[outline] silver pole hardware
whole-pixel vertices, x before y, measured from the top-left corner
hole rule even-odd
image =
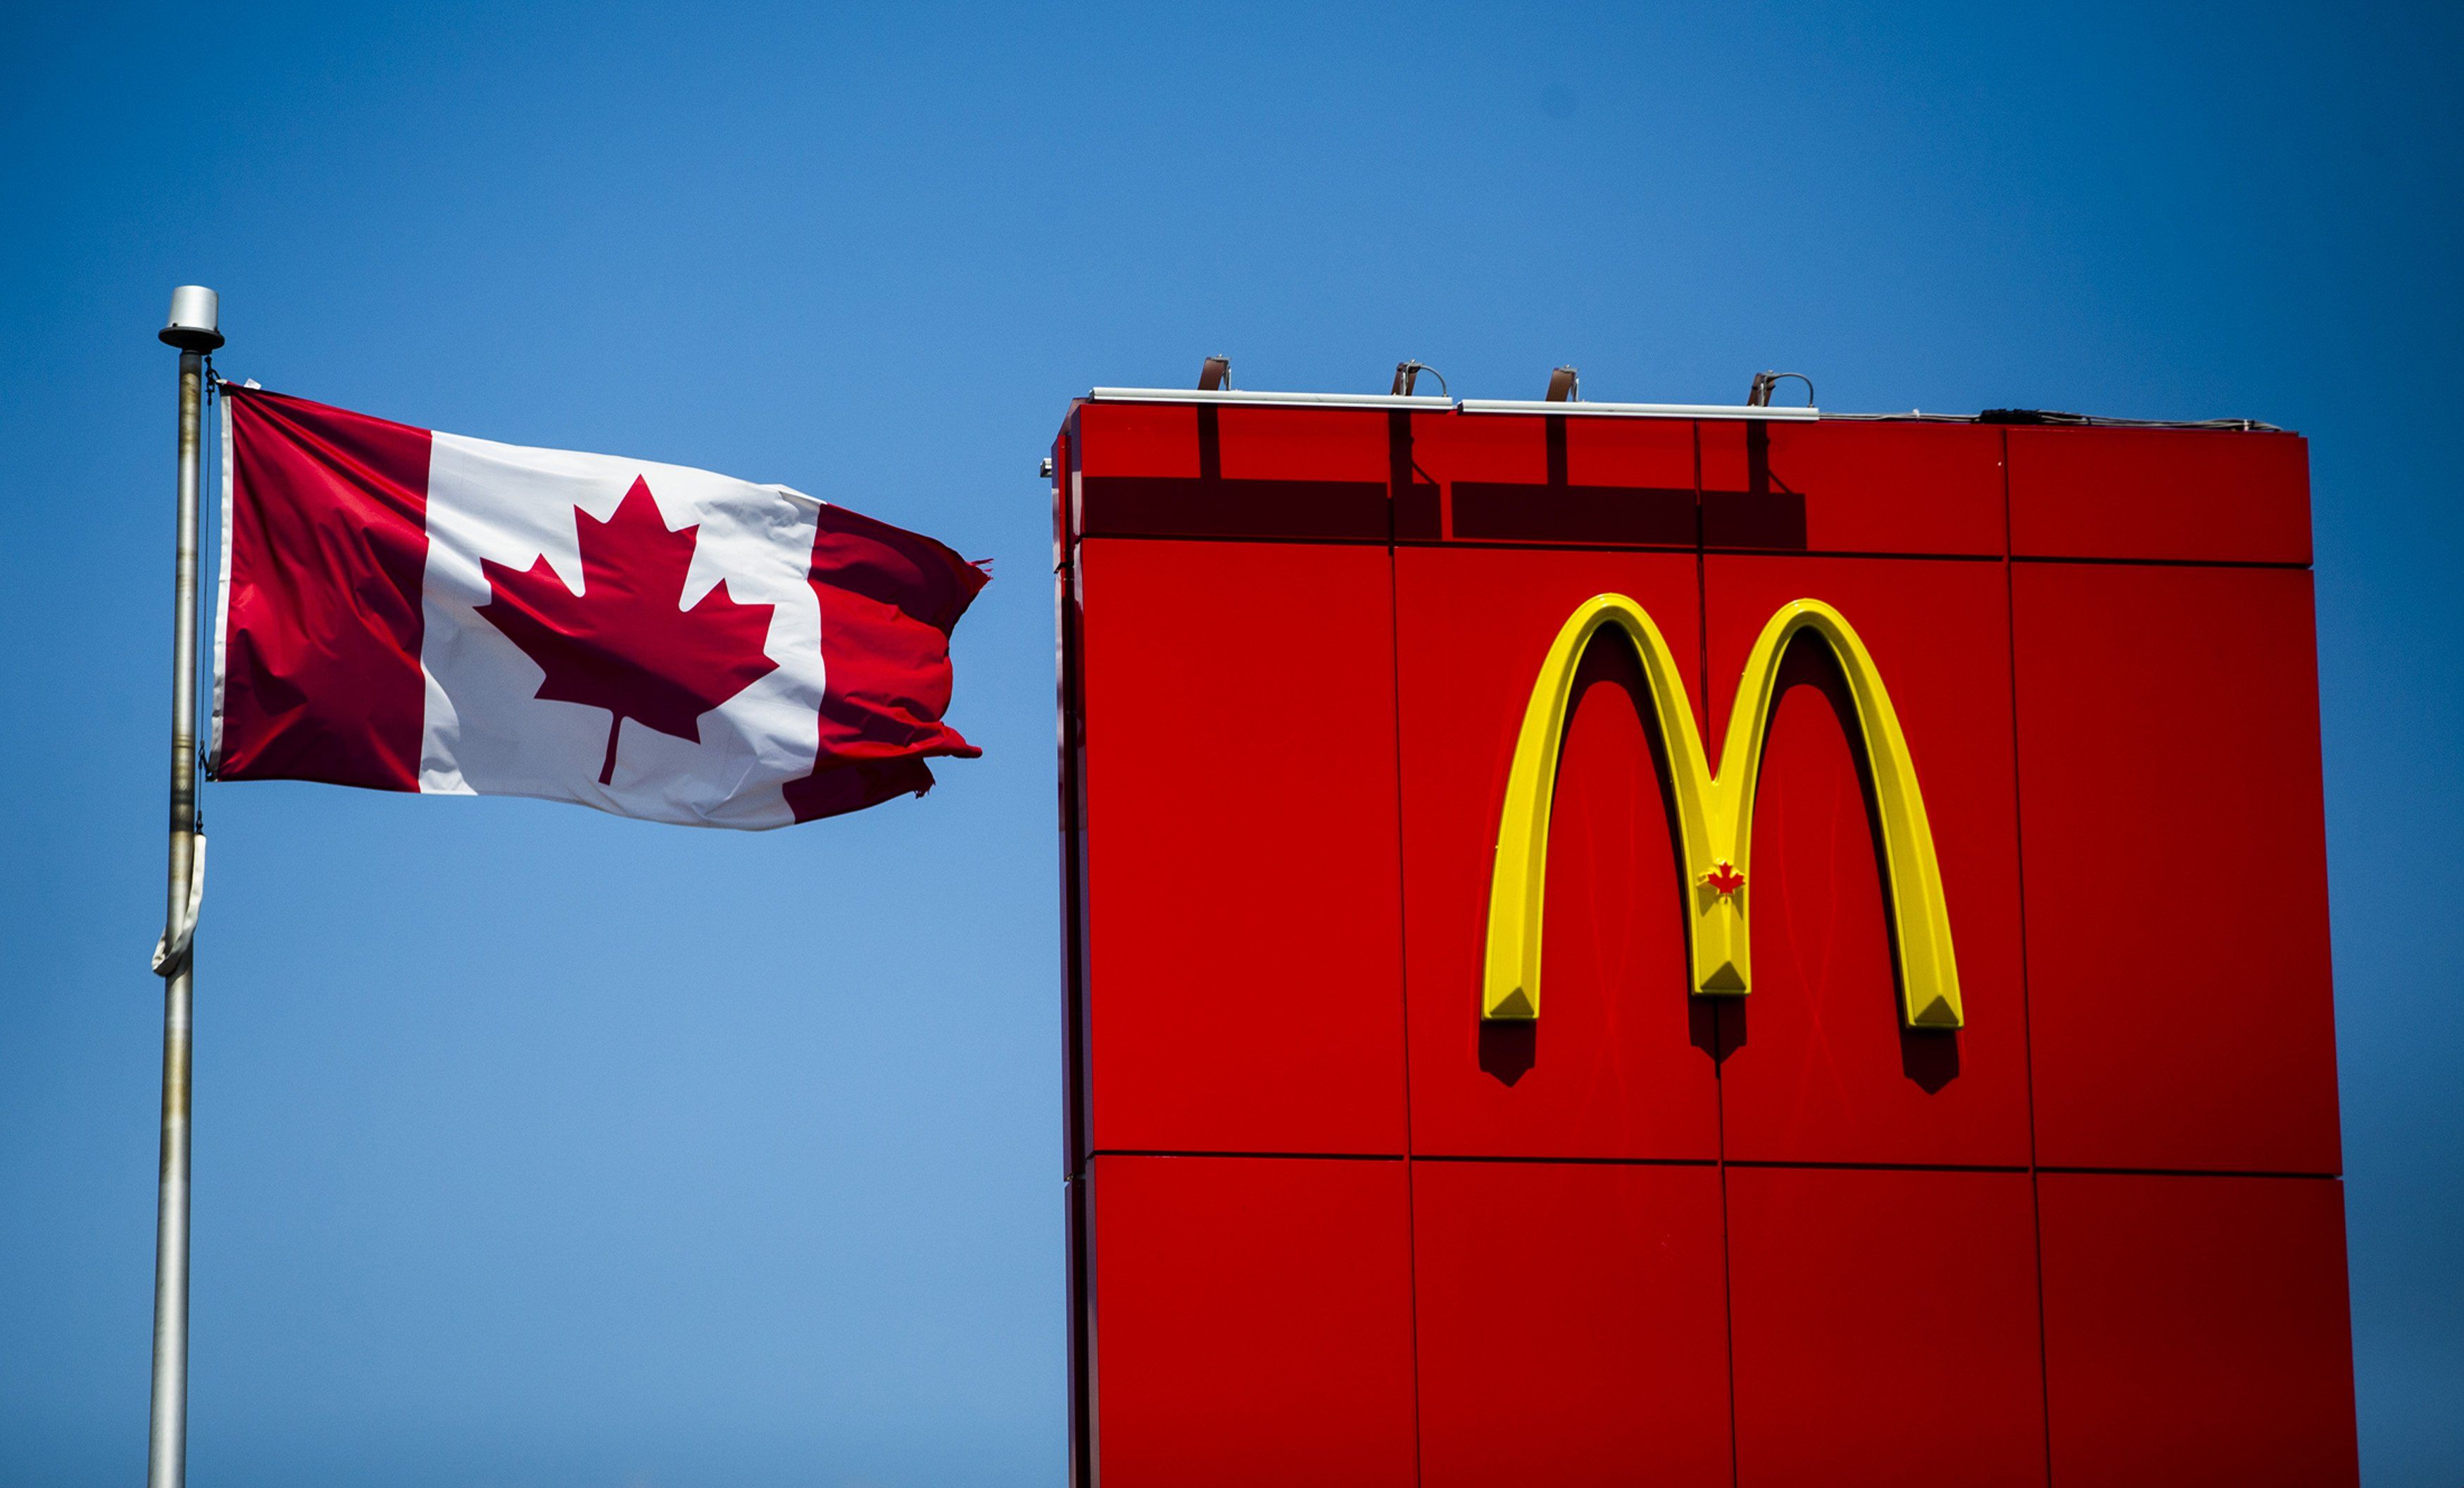
[[[1747,407],[1769,407],[1777,384],[1782,380],[1793,378],[1805,384],[1807,390],[1807,404],[1810,408],[1815,402],[1814,385],[1808,377],[1800,373],[1767,370],[1755,375],[1751,381]]]
[[[218,297],[211,289],[193,285],[175,288],[168,322],[158,338],[178,350],[178,443],[173,671],[165,926],[156,964],[165,982],[153,1361],[147,1481],[150,1488],[183,1488],[185,1477],[189,1252],[192,937],[202,864],[196,796],[197,613],[204,364],[206,355],[225,344],[218,327]]]

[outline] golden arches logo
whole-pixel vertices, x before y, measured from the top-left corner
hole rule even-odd
[[[1784,605],[1764,627],[1747,662],[1715,776],[1686,700],[1681,673],[1660,631],[1637,602],[1621,594],[1600,594],[1578,606],[1552,642],[1529,700],[1512,760],[1493,869],[1484,975],[1484,1019],[1535,1019],[1539,1010],[1550,813],[1576,669],[1595,635],[1614,629],[1632,642],[1641,663],[1672,779],[1681,852],[1687,868],[1691,978],[1696,995],[1743,995],[1750,988],[1749,864],[1755,789],[1782,655],[1799,632],[1811,632],[1828,644],[1845,677],[1863,740],[1881,823],[1905,1021],[1912,1028],[1956,1029],[1964,1023],[1958,978],[1938,861],[1912,759],[1880,672],[1853,627],[1831,606],[1806,598]]]

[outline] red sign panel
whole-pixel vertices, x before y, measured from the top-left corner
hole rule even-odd
[[[1156,1483],[2345,1481],[2355,1478],[2303,448],[2288,434],[1916,421],[1537,414],[1402,402],[1290,408],[1203,396],[1077,404],[1057,445],[1075,1472],[1109,1488]]]

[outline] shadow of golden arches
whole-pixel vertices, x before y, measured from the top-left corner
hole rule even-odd
[[[1578,606],[1552,641],[1528,703],[1511,765],[1493,870],[1484,971],[1483,1018],[1500,1020],[1536,1019],[1539,1011],[1550,811],[1576,668],[1596,633],[1614,628],[1631,640],[1641,663],[1671,773],[1681,848],[1688,872],[1690,969],[1695,995],[1742,995],[1750,989],[1749,864],[1753,797],[1782,655],[1799,631],[1812,631],[1829,645],[1845,677],[1863,739],[1881,826],[1886,885],[1897,939],[1903,1017],[1911,1028],[1956,1029],[1964,1023],[1956,966],[1937,857],[1912,760],[1880,672],[1853,627],[1832,607],[1811,598],[1789,602],[1767,622],[1748,659],[1716,774],[1712,772],[1674,658],[1656,625],[1637,602],[1621,594],[1600,594]]]

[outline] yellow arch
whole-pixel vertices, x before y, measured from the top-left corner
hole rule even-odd
[[[1650,616],[1631,597],[1602,593],[1578,606],[1553,640],[1529,700],[1511,764],[1494,863],[1484,971],[1484,1019],[1532,1019],[1538,1015],[1550,810],[1576,669],[1593,638],[1605,628],[1619,631],[1633,643],[1644,672],[1673,781],[1681,851],[1688,869],[1692,987],[1697,995],[1742,995],[1749,989],[1749,879],[1752,806],[1781,656],[1797,632],[1812,631],[1829,644],[1846,678],[1861,730],[1882,828],[1885,877],[1896,930],[1905,1022],[1915,1028],[1958,1028],[1964,1023],[1955,960],[1936,854],[1912,759],[1880,672],[1856,632],[1834,608],[1810,598],[1784,604],[1765,626],[1749,657],[1715,776],[1689,707],[1675,658]]]

